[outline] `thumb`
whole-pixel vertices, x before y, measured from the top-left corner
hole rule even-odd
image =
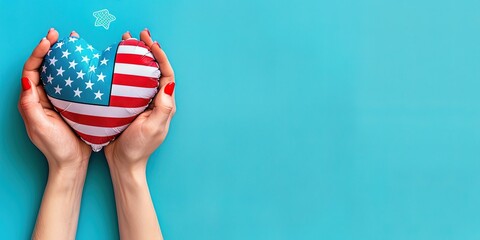
[[[44,122],[46,116],[42,106],[39,99],[39,95],[36,87],[32,85],[32,82],[26,77],[21,78],[22,86],[22,91],[19,102],[19,109],[25,122],[29,124],[35,124],[39,123]]]
[[[175,111],[175,103],[173,95],[174,90],[175,86],[175,82],[170,82],[161,88],[154,101],[154,107],[151,114],[148,118],[148,121],[152,121],[152,124],[157,125],[163,126],[170,120],[173,115]]]

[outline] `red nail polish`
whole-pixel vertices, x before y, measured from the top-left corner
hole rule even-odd
[[[23,91],[29,90],[31,87],[29,79],[26,77],[22,77],[21,81],[22,83],[22,87]]]
[[[167,84],[164,89],[164,93],[168,95],[172,96],[172,95],[174,91],[175,86],[175,82],[171,82]]]
[[[151,37],[150,31],[146,28],[145,29],[150,37]]]
[[[160,48],[161,48],[160,44],[156,41],[153,43],[158,46]]]

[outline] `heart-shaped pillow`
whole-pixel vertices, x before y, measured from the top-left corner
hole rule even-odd
[[[50,101],[63,118],[84,141],[91,146],[94,151],[99,151],[123,131],[140,114],[145,110],[156,93],[159,82],[160,72],[158,65],[149,48],[141,41],[134,39],[128,39],[112,45],[100,52],[81,38],[73,37],[67,37],[53,45],[45,57],[41,69],[41,78],[46,92]]]

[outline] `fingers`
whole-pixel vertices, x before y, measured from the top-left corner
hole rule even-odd
[[[55,29],[51,28],[48,32],[46,36],[47,37],[42,38],[41,40],[34,50],[29,58],[26,62],[24,66],[24,71],[33,71],[38,70],[42,62],[45,55],[47,54],[50,47],[52,45],[58,40],[58,33]]]
[[[154,100],[153,109],[147,120],[149,124],[156,126],[160,126],[162,128],[168,128],[168,125],[175,112],[176,108],[175,107],[175,103],[173,94],[175,86],[175,82],[170,82],[161,88]]]
[[[144,42],[147,46],[151,47],[153,43],[153,41],[150,35],[150,33],[148,29],[144,29],[144,30],[140,32],[140,40]]]
[[[75,37],[79,38],[80,37],[78,33],[74,31],[73,30],[70,34],[70,37]]]
[[[29,79],[24,76],[21,80],[22,88],[22,92],[20,98],[18,107],[27,126],[40,126],[46,122],[46,115],[40,102],[39,96],[37,90],[37,89]]]
[[[132,38],[132,37],[129,31],[125,32],[122,36],[122,40],[126,40]]]
[[[174,81],[174,72],[165,53],[161,48],[158,42],[152,40],[150,33],[148,29],[144,29],[140,34],[140,40],[142,40],[146,45],[150,47],[153,54],[159,65],[160,73],[161,71],[160,87],[162,87],[166,84]]]
[[[155,58],[158,63],[161,74],[160,83],[160,90],[151,105],[153,108],[151,114],[148,116],[147,123],[157,127],[157,129],[161,129],[168,130],[170,122],[176,110],[174,96],[173,94],[175,86],[173,70],[165,53],[157,42],[152,40],[149,29],[145,29],[140,34],[140,40],[144,42],[148,46],[149,46]]]
[[[24,65],[22,76],[28,77],[35,86],[39,84],[38,70],[40,67],[46,54],[47,54],[50,48],[58,39],[58,33],[55,29],[51,28],[48,32],[46,37],[42,38],[38,45],[36,46],[31,55],[27,60]]]
[[[57,42],[58,40],[59,35],[58,31],[57,31],[53,28],[51,28],[48,32],[46,37],[49,42],[50,42],[50,46],[51,46]]]
[[[24,67],[23,71],[37,71],[40,66],[42,62],[44,57],[47,53],[50,48],[50,43],[45,36],[36,47],[33,51],[30,57],[29,57],[24,65]]]

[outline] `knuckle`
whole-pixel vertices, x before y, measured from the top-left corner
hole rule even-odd
[[[31,102],[29,98],[25,96],[24,97],[23,95],[19,101],[18,105],[19,109],[23,110],[27,110],[31,108]]]
[[[163,134],[165,130],[164,126],[160,125],[162,124],[157,124],[153,122],[148,122],[148,124],[146,124],[145,129],[146,131],[150,136],[151,137],[157,136]]]

